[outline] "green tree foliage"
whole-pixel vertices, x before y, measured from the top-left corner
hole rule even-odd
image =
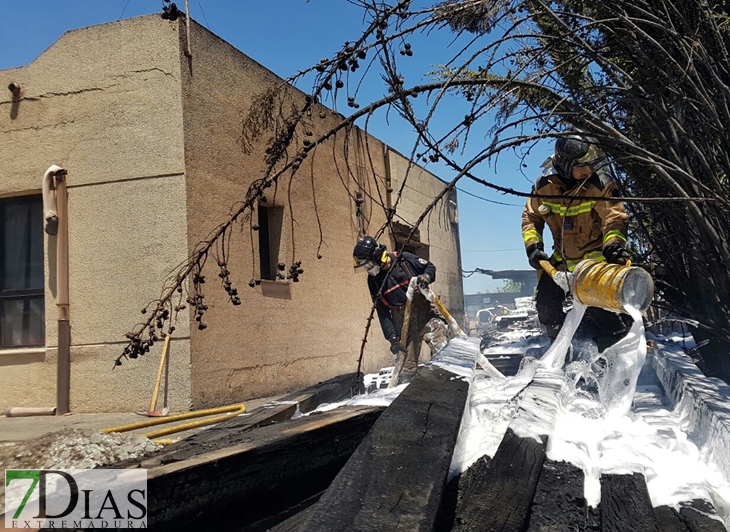
[[[520,293],[522,288],[522,282],[517,282],[511,279],[505,279],[502,287],[496,290],[499,293]]]

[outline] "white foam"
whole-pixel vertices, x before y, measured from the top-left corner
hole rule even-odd
[[[469,402],[462,419],[462,424],[453,455],[449,478],[466,470],[482,456],[492,457],[496,451],[509,424],[517,409],[522,394],[532,380],[535,369],[534,364],[529,370],[516,376],[503,379],[493,379],[484,370],[476,370],[470,389]]]
[[[389,406],[409,384],[402,384],[392,388],[379,389],[372,392],[354,396],[350,399],[334,403],[326,403],[319,406],[310,412],[301,415],[304,417],[319,412],[324,412],[336,409],[345,406]]]
[[[634,321],[628,334],[612,346],[606,349],[600,357],[606,361],[606,366],[602,373],[596,377],[601,402],[606,409],[607,417],[619,417],[627,415],[630,410],[639,375],[644,364],[646,356],[646,342],[642,314],[638,309],[630,307],[626,309]]]
[[[479,339],[463,336],[459,336],[451,339],[445,348],[440,351],[427,365],[440,367],[454,374],[471,380],[474,375],[475,363],[479,354]]]
[[[679,503],[698,498],[710,499],[728,526],[729,522],[730,485],[717,469],[707,463],[706,457],[682,430],[684,420],[682,415],[661,406],[661,389],[652,386],[653,390],[641,387],[636,395],[637,411],[627,416],[604,416],[604,405],[583,395],[561,405],[547,449],[549,459],[570,462],[585,471],[585,497],[588,505],[596,507],[600,501],[600,473],[626,474],[636,472],[644,473],[653,506],[667,505],[677,507]],[[638,408],[642,400],[650,404],[644,409]]]
[[[543,438],[549,436],[552,431],[558,409],[558,405],[561,391],[565,382],[562,371],[539,368],[535,374],[532,382],[526,390],[525,395],[519,405],[518,411],[509,426],[516,435],[525,438],[532,438],[539,442],[543,441]]]
[[[567,272],[559,271],[553,275],[552,279],[565,293],[569,293],[572,282],[573,275]]]
[[[586,306],[577,301],[573,301],[573,307],[567,314],[564,323],[559,332],[555,340],[547,351],[540,360],[541,365],[546,368],[552,370],[559,370],[565,365],[565,357],[570,346],[573,337],[586,311]]]
[[[653,506],[668,505],[678,508],[680,503],[697,498],[710,499],[726,525],[730,527],[730,485],[719,470],[712,464],[711,449],[699,448],[685,431],[691,413],[684,403],[674,411],[664,406],[661,388],[636,387],[646,356],[646,345],[642,315],[635,309],[626,309],[635,321],[626,337],[600,355],[593,341],[575,343],[582,355],[565,369],[565,378],[559,378],[566,353],[586,308],[574,301],[574,308],[570,311],[556,340],[539,361],[525,359],[523,368],[517,376],[499,380],[487,378],[482,372],[476,371],[471,392],[470,407],[467,411],[454,455],[450,475],[463,472],[481,457],[494,455],[508,426],[514,426],[523,436],[536,437],[549,433],[548,459],[570,462],[585,472],[585,496],[589,505],[596,506],[600,503],[600,473],[644,473]],[[551,428],[550,411],[555,401],[533,401],[521,407],[527,388],[539,367],[555,376],[552,396],[558,395],[556,422]],[[537,340],[504,336],[502,342],[514,340],[513,344],[497,344],[483,351],[487,354],[524,352],[528,344]],[[520,420],[518,408],[528,411]],[[635,412],[630,410],[635,400]]]

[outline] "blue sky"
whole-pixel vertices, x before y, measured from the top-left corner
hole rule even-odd
[[[344,0],[189,0],[191,17],[280,76],[287,77],[316,63],[324,57],[332,57],[345,41],[354,41],[362,31],[362,12]],[[161,11],[162,0],[37,0],[33,2],[0,1],[0,70],[28,64],[67,30]],[[525,201],[521,198],[501,195],[473,182],[461,181],[458,188],[471,194],[512,205],[496,205],[459,192],[461,241],[463,269],[471,270],[477,267],[496,270],[529,268],[525,256],[520,233],[520,214]],[[438,64],[443,64],[458,49],[452,35],[442,31],[409,39],[415,55],[402,62],[407,87],[424,81],[424,74]],[[537,148],[526,160],[528,168],[520,168],[520,160],[513,154],[502,154],[497,165],[482,165],[476,173],[485,180],[527,192],[550,148],[550,144]],[[416,137],[408,123],[380,113],[370,122],[369,131],[402,153],[411,154]],[[432,124],[436,127],[448,127],[453,116],[464,116],[463,102],[453,97],[441,107]],[[483,275],[475,275],[464,280],[465,293],[493,290],[503,284]],[[370,76],[362,87],[357,101],[366,102],[383,96],[385,89],[378,76]],[[471,144],[462,161],[478,149],[489,125],[484,123],[482,131],[472,131]],[[440,162],[426,167],[444,180],[452,180],[454,172]],[[348,108],[342,105],[340,112],[347,115]],[[310,87],[303,83],[298,86],[305,91]],[[183,9],[184,0],[176,2]]]

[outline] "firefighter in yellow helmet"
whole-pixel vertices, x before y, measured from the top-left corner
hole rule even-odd
[[[548,260],[560,271],[572,271],[583,259],[605,260],[611,263],[625,264],[629,255],[624,245],[627,239],[627,216],[622,202],[605,200],[618,195],[616,183],[607,170],[607,159],[595,140],[576,130],[557,139],[554,154],[543,165],[544,170],[533,188],[533,194],[548,196],[560,196],[560,199],[534,197],[528,198],[522,216],[522,234],[530,266],[540,271],[536,297],[536,306],[540,322],[545,326],[549,337],[555,338],[565,319],[563,308],[565,294],[548,275],[540,270],[539,260]],[[593,326],[592,333],[600,351],[619,340],[626,332],[632,320],[629,316],[591,307],[585,311]],[[543,233],[546,224],[550,228],[553,240],[553,252],[551,257],[544,252]]]

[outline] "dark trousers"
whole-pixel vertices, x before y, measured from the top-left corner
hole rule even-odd
[[[536,306],[539,321],[546,327],[548,336],[552,339],[556,337],[563,324],[566,315],[562,308],[566,295],[562,289],[557,285],[549,275],[541,273],[536,292]],[[588,307],[584,318],[588,321],[586,325],[589,333],[597,344],[600,352],[615,343],[627,333],[634,320],[626,314],[619,314],[603,309],[595,307]]]
[[[415,293],[412,303],[410,321],[405,344],[406,356],[402,370],[407,372],[416,370],[419,361],[422,342],[427,333],[434,333],[428,337],[430,346],[444,338],[448,340],[448,332],[445,325],[433,310],[428,300],[419,293]],[[405,311],[405,307],[390,307],[392,317],[401,334]],[[434,318],[438,319],[441,326],[433,330],[429,323]]]

